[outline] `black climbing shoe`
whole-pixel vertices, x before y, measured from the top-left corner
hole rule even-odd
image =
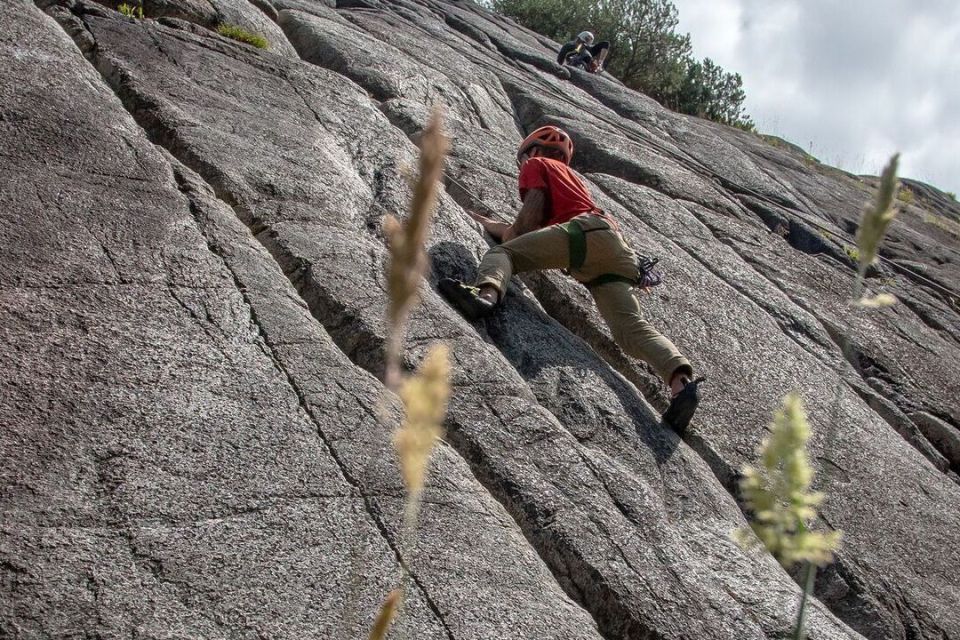
[[[480,297],[479,288],[467,285],[458,280],[448,278],[444,278],[439,281],[438,287],[441,293],[468,319],[472,321],[490,316],[496,308],[496,304]]]
[[[700,399],[699,384],[706,379],[702,377],[686,383],[685,387],[672,399],[668,409],[662,414],[662,420],[675,431],[678,435],[683,436],[696,410]]]

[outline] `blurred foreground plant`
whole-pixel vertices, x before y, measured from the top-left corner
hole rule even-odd
[[[810,434],[810,429],[799,395],[791,394],[785,398],[782,408],[775,414],[771,436],[763,442],[760,454],[762,467],[744,467],[741,485],[746,505],[755,515],[750,529],[739,529],[733,536],[745,548],[765,547],[786,570],[798,562],[806,562],[805,584],[793,637],[798,640],[804,639],[806,603],[812,589],[816,566],[824,566],[832,561],[832,552],[837,548],[842,533],[838,531],[823,533],[810,530],[810,523],[816,516],[815,508],[823,499],[822,493],[810,491],[814,472],[809,462],[806,447]]]
[[[399,392],[405,408],[406,416],[401,428],[394,434],[394,443],[400,461],[402,474],[408,495],[419,498],[424,486],[428,459],[434,445],[442,435],[442,423],[449,395],[449,363],[448,348],[442,344],[432,348],[421,365],[416,375],[404,381]]]
[[[865,209],[856,235],[859,267],[852,298],[863,306],[884,306],[877,304],[872,305],[861,300],[863,285],[868,267],[877,260],[878,250],[888,227],[894,218],[897,212],[893,206],[899,186],[896,176],[899,154],[895,154],[884,168],[877,194],[872,204]]]
[[[810,491],[813,475],[806,450],[810,429],[799,397],[791,393],[784,401],[782,409],[775,414],[772,434],[763,444],[761,452],[762,468],[744,467],[741,485],[746,505],[755,513],[751,528],[737,531],[734,536],[745,547],[764,546],[786,569],[798,562],[806,563],[801,600],[793,636],[793,640],[804,640],[806,605],[813,588],[817,567],[829,564],[843,534],[839,531],[824,533],[810,531],[809,524],[816,516],[815,508],[823,499],[823,494]],[[853,287],[851,302],[860,308],[873,308],[896,304],[896,298],[888,293],[868,298],[862,297],[867,268],[875,262],[885,233],[896,214],[893,205],[897,197],[898,184],[896,174],[899,154],[895,154],[884,168],[876,196],[864,212],[856,235],[857,247],[847,253],[858,262],[858,271]],[[826,452],[832,448],[840,415],[842,395],[838,384],[828,433],[822,449]],[[849,340],[843,337],[844,360],[838,364],[838,376],[843,376],[843,362],[855,363]],[[830,474],[825,474],[823,486],[827,486]]]
[[[410,313],[419,301],[419,288],[426,274],[428,262],[424,246],[430,231],[438,181],[441,174],[448,142],[442,131],[442,118],[439,111],[435,111],[421,138],[420,176],[414,186],[409,216],[403,224],[389,215],[384,224],[391,256],[388,272],[389,307],[388,313],[389,332],[386,345],[384,382],[388,389],[398,394],[404,406],[404,419],[393,438],[406,491],[401,539],[401,585],[386,598],[369,639],[374,640],[385,638],[390,625],[400,607],[410,575],[406,559],[410,557],[415,542],[418,517],[429,459],[434,447],[443,434],[442,425],[449,395],[449,355],[447,347],[442,344],[432,347],[415,374],[405,380],[401,373],[402,346]]]
[[[391,329],[387,344],[385,382],[391,390],[397,390],[401,349],[405,334],[409,313],[419,301],[419,287],[427,271],[427,258],[424,246],[430,231],[436,197],[436,187],[443,170],[444,159],[449,142],[442,132],[442,117],[439,111],[435,111],[421,138],[421,150],[419,178],[413,186],[413,196],[410,207],[410,214],[403,225],[394,216],[387,216],[383,224],[389,244],[391,259],[388,271],[388,286],[389,296],[388,321]]]
[[[814,472],[809,462],[806,447],[810,434],[810,429],[799,395],[791,394],[784,399],[782,407],[775,415],[771,435],[761,446],[761,468],[744,467],[741,485],[746,503],[755,514],[751,528],[756,537],[750,536],[748,530],[739,530],[737,537],[739,542],[749,548],[762,544],[787,569],[796,562],[807,561],[821,566],[830,562],[840,537],[840,531],[826,534],[810,531],[807,523],[816,517],[815,507],[824,499],[822,493],[810,491]]]
[[[395,589],[388,594],[374,623],[373,627],[369,636],[369,640],[382,640],[386,637],[393,619],[401,602],[402,596],[401,590]]]

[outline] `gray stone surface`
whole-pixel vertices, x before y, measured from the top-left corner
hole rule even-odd
[[[401,485],[388,442],[398,416],[393,402],[377,420],[383,390],[373,378],[352,365],[311,317],[285,277],[233,212],[193,173],[153,145],[55,23],[24,2],[12,10],[0,7],[4,55],[15,62],[0,85],[5,104],[4,121],[19,124],[1,131],[6,169],[3,173],[4,246],[20,251],[5,256],[0,298],[4,343],[2,387],[3,511],[0,557],[4,575],[0,627],[5,637],[130,636],[362,638],[381,600],[397,582]],[[464,461],[444,446],[434,461],[420,541],[407,559],[415,578],[401,625],[408,637],[599,638],[588,615],[569,600],[501,506],[476,482]]]
[[[928,440],[941,452],[955,472],[960,472],[960,430],[941,419],[924,412],[917,412],[909,415],[911,419]]]
[[[552,42],[466,2],[289,0],[203,3],[170,21],[132,20],[81,0],[41,1],[49,16],[21,0],[0,7],[0,45],[11,64],[0,73],[0,132],[4,265],[0,278],[2,467],[0,634],[12,637],[116,636],[263,637],[360,637],[398,574],[398,553],[415,575],[402,623],[409,638],[781,638],[791,629],[800,589],[772,559],[736,548],[728,534],[747,524],[733,496],[739,467],[750,461],[783,394],[799,389],[810,411],[820,488],[828,494],[818,526],[845,530],[838,561],[818,576],[810,638],[960,638],[957,453],[960,329],[955,301],[941,290],[956,283],[958,246],[949,199],[923,184],[892,230],[885,263],[870,273],[869,289],[893,291],[904,303],[876,313],[848,307],[853,273],[844,250],[873,180],[849,176],[750,134],[671,113],[605,75],[557,79]],[[669,285],[642,299],[646,313],[709,375],[708,395],[685,443],[657,422],[665,394],[645,366],[619,352],[582,288],[553,272],[519,278],[499,316],[471,327],[428,286],[410,327],[406,364],[414,366],[437,339],[453,346],[454,390],[444,443],[433,462],[416,548],[400,553],[401,486],[388,441],[398,410],[380,386],[385,309],[383,214],[405,211],[417,137],[434,104],[444,104],[453,145],[430,247],[433,274],[469,277],[487,244],[463,209],[487,206],[508,219],[517,208],[514,149],[523,132],[550,121],[568,128],[578,145],[574,164],[638,250],[662,257]],[[282,58],[220,38],[207,30],[221,4],[275,18],[292,47]]]
[[[597,384],[613,385],[607,396],[593,400],[571,396],[565,409],[554,392],[543,395],[543,405],[498,353],[486,346],[432,293],[412,330],[411,343],[424,346],[433,338],[456,337],[456,358],[478,361],[457,370],[459,392],[451,410],[450,440],[464,453],[478,475],[515,517],[568,591],[591,611],[606,634],[640,637],[648,633],[677,634],[694,618],[703,619],[690,632],[702,637],[723,637],[731,628],[744,637],[772,636],[790,626],[783,612],[796,598],[796,586],[767,560],[748,557],[734,548],[725,535],[743,522],[734,504],[696,456],[676,454],[677,438],[656,428],[649,409],[630,387],[574,340],[559,363],[545,362],[542,348],[530,353],[547,377],[534,386],[549,389],[557,375],[572,380],[575,390]],[[399,211],[409,194],[401,169],[416,160],[414,149],[356,86],[312,67],[271,64],[226,50],[220,56],[192,36],[157,29],[153,37],[177,41],[178,65],[144,55],[144,29],[91,16],[85,22],[99,43],[94,61],[155,140],[164,140],[175,155],[194,165],[233,206],[279,262],[319,320],[352,359],[375,373],[381,367],[384,250],[376,223],[385,211]],[[207,79],[221,74],[190,76],[190,102],[177,104],[162,88],[175,73],[186,87],[180,68],[215,70],[219,64],[244,77],[243,87],[259,86],[274,104],[258,106],[285,118],[285,127],[247,147],[224,142],[227,130],[250,130],[264,115],[234,111],[232,119],[215,121],[204,115],[219,102],[230,100],[229,91]],[[445,200],[432,252],[438,269],[458,267],[458,239],[473,237],[474,255],[484,246],[453,203]],[[690,540],[699,540],[713,559],[740,557],[745,566],[732,575],[698,563],[675,577]],[[719,585],[754,583],[762,575],[770,603],[746,605]],[[544,331],[542,319],[528,328],[529,314],[519,313],[515,334],[523,345]],[[319,141],[296,157],[288,154],[291,130]],[[659,507],[659,526],[643,522],[644,503],[669,499],[674,507]],[[666,613],[648,596],[664,589],[682,605]],[[593,424],[572,420],[582,414],[647,416]],[[633,451],[632,434],[656,429],[649,451]],[[686,483],[692,475],[711,488],[703,495],[691,494]],[[182,127],[177,113],[195,113],[200,127]],[[839,627],[822,617],[821,634],[837,635]],[[570,335],[549,322],[547,341]],[[662,465],[669,467],[670,487],[662,490]],[[584,365],[600,372],[576,382]],[[475,397],[471,390],[480,381],[490,389]],[[680,526],[669,523],[670,510],[685,520]],[[697,520],[704,513],[720,520],[714,525]],[[491,432],[491,407],[502,426]],[[640,541],[658,540],[652,551]],[[713,588],[697,585],[697,574]],[[421,348],[410,351],[414,362]],[[682,506],[693,499],[696,508]]]

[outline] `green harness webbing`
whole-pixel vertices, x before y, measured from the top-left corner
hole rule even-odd
[[[586,258],[586,233],[576,221],[572,220],[559,226],[567,232],[569,239],[570,271],[577,270],[583,266]],[[603,274],[587,282],[583,283],[588,289],[593,287],[612,282],[625,282],[632,285],[637,284],[635,280],[616,274]],[[589,231],[598,231],[607,229],[592,229]]]
[[[570,270],[576,270],[581,268],[585,261],[586,253],[586,241],[585,232],[579,224],[573,221],[560,225],[567,233],[569,238]]]

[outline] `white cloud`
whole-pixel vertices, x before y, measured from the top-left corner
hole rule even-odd
[[[702,45],[706,51],[723,52],[726,56],[738,49],[742,31],[739,27],[742,22],[742,10],[738,2],[721,0],[689,0],[691,10],[687,16],[681,15],[681,21],[689,16],[690,24],[682,29],[681,32],[693,31],[702,34],[698,37],[703,39]]]
[[[916,4],[908,0],[886,0],[883,4],[859,0],[673,0],[679,11],[679,32],[690,32],[695,56],[712,58],[727,70],[741,74],[747,96],[745,107],[762,132],[779,135],[810,151],[823,161],[854,172],[875,173],[893,152],[902,151],[901,174],[955,192],[960,191],[960,126],[956,122],[960,109],[960,4],[952,0],[929,0]]]

